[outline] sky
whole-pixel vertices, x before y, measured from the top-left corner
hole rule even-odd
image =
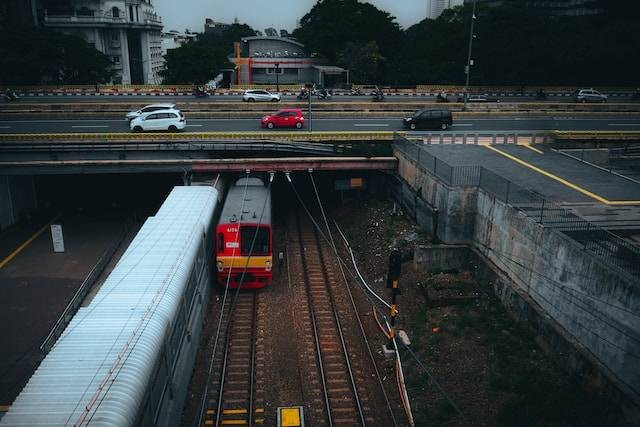
[[[194,32],[204,32],[204,18],[210,18],[218,22],[232,23],[236,17],[240,23],[246,23],[256,30],[262,31],[269,26],[278,29],[285,29],[291,32],[297,25],[298,20],[312,8],[317,0],[152,0],[157,13],[162,17],[164,31],[175,30],[182,32],[187,28]],[[398,22],[402,27],[406,28],[424,19],[426,15],[427,0],[369,0],[368,2],[396,17]]]

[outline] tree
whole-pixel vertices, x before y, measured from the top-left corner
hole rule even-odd
[[[179,48],[169,50],[165,56],[166,68],[161,73],[166,84],[197,84],[205,82],[215,77],[221,69],[233,67],[226,57],[233,51],[233,42],[238,41],[243,37],[255,35],[255,31],[245,24],[233,23],[219,35],[203,33],[198,35],[196,39],[190,40]]]
[[[338,53],[337,58],[337,63],[341,66],[345,67],[351,71],[352,81],[364,83],[376,81],[379,65],[384,59],[381,55],[376,41],[368,42],[350,42],[346,44],[345,48]]]
[[[344,53],[348,44],[356,44],[363,47],[371,48],[370,42],[375,42],[379,52],[377,62],[378,68],[371,83],[384,81],[393,82],[395,78],[395,65],[403,38],[403,34],[393,16],[368,3],[361,3],[356,0],[324,0],[316,3],[310,11],[301,18],[299,27],[294,30],[293,35],[296,39],[303,43],[308,51],[321,54],[331,62],[338,62],[339,56],[345,64]]]
[[[111,63],[107,57],[77,36],[66,35],[47,29],[25,26],[10,26],[3,29],[4,40],[0,47],[0,55],[3,59],[3,65],[0,69],[0,81],[13,85],[35,85],[45,83],[68,84],[92,84],[109,81],[112,75]]]

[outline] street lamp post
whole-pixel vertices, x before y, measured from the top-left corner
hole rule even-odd
[[[466,110],[467,106],[468,98],[468,90],[470,78],[470,72],[472,64],[472,57],[471,59],[472,51],[472,47],[474,36],[474,25],[476,18],[476,0],[473,0],[472,13],[468,51],[468,55],[467,62],[465,69],[466,78],[464,92],[464,105],[463,109]]]
[[[276,81],[276,92],[279,92],[279,63],[275,63],[275,67]]]

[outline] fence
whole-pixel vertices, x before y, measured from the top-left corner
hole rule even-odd
[[[640,273],[640,250],[636,246],[617,235],[596,225],[577,215],[568,209],[546,199],[540,194],[533,190],[522,187],[495,173],[481,166],[475,165],[453,166],[427,152],[423,147],[406,139],[399,134],[395,134],[393,147],[447,184],[461,186],[476,186],[520,211],[543,226],[555,229],[562,232],[581,244],[587,250],[607,262],[637,277]]]

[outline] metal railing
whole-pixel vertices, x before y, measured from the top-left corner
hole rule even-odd
[[[582,245],[584,249],[590,252],[606,262],[630,274],[637,279],[640,275],[640,250],[637,246],[581,217],[570,210],[546,199],[538,192],[518,185],[507,179],[479,165],[467,166],[453,166],[429,153],[419,145],[399,135],[395,135],[394,148],[447,184],[457,186],[477,186],[497,199],[501,200],[543,226],[554,229],[565,234]]]

